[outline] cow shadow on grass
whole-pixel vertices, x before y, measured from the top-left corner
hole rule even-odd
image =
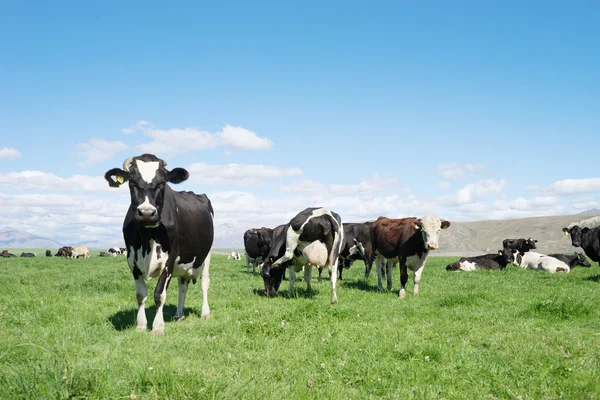
[[[359,279],[361,280],[351,281],[343,280],[339,281],[338,279],[338,284],[343,287],[352,289],[356,289],[364,291],[373,292],[379,292],[376,282],[374,285],[363,279]]]
[[[583,278],[584,280],[589,281],[596,282],[600,282],[600,275],[595,275],[591,276],[587,276]]]
[[[279,297],[288,299],[295,298],[312,298],[320,294],[320,290],[313,287],[311,291],[309,291],[305,288],[301,288],[297,287],[295,289],[295,294],[291,294],[290,289],[283,289],[278,291],[275,297]],[[253,293],[261,297],[267,297],[266,293],[264,289],[253,289]]]
[[[123,331],[131,328],[135,328],[137,324],[136,318],[138,309],[136,308],[131,308],[131,309],[119,311],[107,319],[112,324],[115,330],[119,331]],[[163,316],[166,324],[177,321],[174,319],[177,309],[177,305],[163,305]],[[156,314],[156,305],[152,305],[146,308],[146,315],[148,323],[148,329],[152,329],[152,323]],[[195,309],[187,307],[184,307],[184,316],[187,317],[196,314]]]

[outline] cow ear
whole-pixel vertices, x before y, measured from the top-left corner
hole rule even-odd
[[[503,253],[500,249],[498,252],[498,255],[502,256],[503,254]]]
[[[422,225],[422,223],[421,219],[418,219],[412,224],[415,229],[421,229]]]
[[[122,184],[129,179],[129,173],[122,170],[118,168],[113,168],[105,173],[105,176],[104,176],[110,187],[118,187]]]
[[[564,232],[565,236],[569,236],[568,228],[565,227],[561,230]]]
[[[450,222],[445,220],[442,220],[441,223],[441,229],[446,229],[450,226]]]
[[[180,183],[188,179],[189,175],[188,171],[183,168],[174,168],[174,169],[168,172],[166,176],[166,180],[169,182],[176,184]]]
[[[582,229],[582,233],[585,233],[589,231],[590,229],[586,227]]]

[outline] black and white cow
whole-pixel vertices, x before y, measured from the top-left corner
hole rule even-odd
[[[120,248],[118,247],[112,247],[106,250],[114,256],[119,255],[122,253]]]
[[[575,226],[562,228],[562,230],[566,236],[570,236],[572,241],[572,246],[577,247],[581,247],[585,253],[592,261],[600,263],[600,227],[590,228],[586,227],[582,228],[577,225],[573,225]]]
[[[21,257],[30,257],[28,258],[36,257],[35,254],[28,252],[22,252],[20,256]]]
[[[239,253],[234,251],[228,255],[228,260],[241,260],[241,257]]]
[[[587,259],[583,254],[566,255],[562,254],[556,255],[547,255],[530,251],[523,254],[518,253],[515,258],[515,263],[522,268],[526,269],[543,270],[552,273],[569,273],[574,267],[578,266],[591,267],[591,265]]]
[[[214,236],[213,217],[214,213],[211,202],[205,194],[197,194],[187,191],[173,191],[167,183],[181,183],[190,177],[188,171],[182,168],[166,169],[166,162],[151,154],[125,159],[123,169],[115,168],[106,172],[105,177],[111,187],[119,187],[124,181],[129,181],[131,204],[125,217],[123,228],[123,234],[128,254],[127,260],[135,281],[138,306],[137,321],[137,331],[144,331],[147,327],[145,308],[148,294],[146,279],[159,278],[153,295],[157,308],[151,331],[162,335],[165,328],[164,324],[163,309],[166,299],[166,291],[172,277],[179,277],[179,296],[176,317],[183,318],[185,299],[189,282],[201,277],[201,285],[203,294],[201,318],[209,318],[210,312],[208,301],[210,254]]]
[[[70,246],[64,246],[60,248],[59,248],[54,256],[59,257],[72,258],[73,256],[73,248]]]
[[[337,303],[336,287],[338,259],[343,240],[343,228],[341,218],[338,214],[322,207],[304,209],[289,221],[277,236],[273,235],[270,249],[261,269],[267,295],[274,296],[281,281],[286,264],[291,262],[289,280],[291,294],[294,290],[295,274],[304,267],[304,279],[307,283],[307,288],[310,292],[310,281],[313,267],[328,268],[332,289],[331,304]],[[282,254],[282,248],[286,249]]]
[[[341,281],[344,268],[349,268],[352,263],[357,260],[362,260],[365,265],[365,279],[367,279],[371,270],[373,259],[373,253],[370,230],[371,228],[371,222],[366,222],[362,223],[343,223],[344,233],[344,238],[342,248],[339,257],[339,278]]]
[[[489,254],[471,257],[462,257],[457,261],[446,266],[446,270],[451,271],[465,271],[486,270],[505,269],[507,265],[514,261],[514,256],[518,251],[512,249],[504,248],[495,254]]]
[[[7,258],[17,257],[16,256],[16,255],[12,253],[9,253],[8,250],[2,250],[4,251],[0,252],[0,257]]]
[[[243,235],[246,258],[246,267],[248,274],[250,265],[252,265],[252,272],[254,275],[258,264],[263,262],[266,255],[269,251],[273,233],[273,229],[264,227],[259,228],[249,229]]]
[[[503,248],[509,249],[513,249],[518,250],[522,254],[538,247],[536,247],[537,240],[530,238],[527,239],[521,238],[519,239],[507,239],[503,240]]]

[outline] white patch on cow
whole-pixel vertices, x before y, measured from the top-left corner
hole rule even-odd
[[[360,242],[355,239],[354,238],[354,243],[355,243],[349,250],[349,255],[352,256],[358,254],[362,256],[364,255],[365,251],[364,247],[361,242]]]
[[[175,261],[173,276],[177,277],[182,276],[187,276],[197,278],[201,275],[202,268],[193,269],[193,267],[196,260],[196,256],[192,261],[188,263],[180,263],[180,257],[178,256]]]
[[[154,161],[146,162],[136,159],[136,165],[138,170],[143,180],[149,184],[151,183],[154,178],[159,167],[159,161]]]
[[[164,268],[168,257],[168,253],[161,250],[160,257],[157,253],[157,246],[159,246],[154,240],[150,240],[150,250],[148,253],[144,253],[143,248],[139,248],[129,252],[128,257],[128,262],[131,268],[136,264],[141,271],[145,280],[158,277]],[[134,261],[137,257],[137,263]]]
[[[439,245],[439,234],[441,231],[441,220],[439,217],[431,215],[425,215],[421,220],[421,230],[425,244],[426,248],[430,250],[437,249]]]
[[[552,273],[569,273],[570,269],[568,265],[562,261],[550,256],[544,256],[539,258],[538,263],[537,269],[546,271]]]
[[[156,209],[150,202],[148,196],[145,196],[144,202],[140,204],[137,208],[138,209],[144,211],[156,211]]]
[[[467,272],[476,270],[476,264],[475,262],[463,261],[459,263],[459,270]]]

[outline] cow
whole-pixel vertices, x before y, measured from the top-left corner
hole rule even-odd
[[[31,258],[36,257],[35,254],[28,252],[22,252],[20,256],[21,257],[26,257]]]
[[[338,302],[336,288],[338,259],[343,241],[343,229],[341,217],[336,213],[322,207],[310,207],[300,212],[283,227],[277,235],[273,234],[270,249],[261,268],[261,274],[263,278],[267,296],[275,296],[285,269],[289,265],[290,294],[294,292],[295,273],[299,271],[304,267],[304,279],[307,283],[307,289],[311,291],[310,282],[313,267],[328,268],[332,289],[331,303],[334,304]]]
[[[249,273],[249,266],[252,265],[252,273],[256,274],[256,266],[260,263],[264,261],[264,258],[269,251],[273,233],[273,229],[264,227],[259,228],[250,229],[245,232],[243,237],[246,256],[246,265],[247,273]]]
[[[123,234],[127,252],[127,260],[135,282],[138,307],[136,330],[140,332],[147,330],[147,322],[145,308],[148,294],[146,279],[158,278],[154,293],[156,312],[152,326],[152,333],[164,335],[165,327],[163,312],[167,290],[172,277],[178,277],[178,301],[176,318],[180,319],[184,317],[185,299],[189,283],[201,278],[202,299],[201,318],[206,319],[210,317],[210,310],[208,302],[208,292],[210,281],[209,272],[212,246],[214,237],[213,207],[207,195],[187,191],[174,191],[167,183],[178,184],[188,179],[189,175],[188,171],[182,168],[166,169],[168,163],[152,154],[145,154],[128,158],[123,162],[123,168],[114,168],[106,172],[105,178],[111,187],[118,187],[128,180],[131,200],[123,225]]]
[[[450,227],[450,222],[433,215],[427,215],[422,218],[413,217],[397,219],[392,219],[385,217],[380,217],[371,224],[371,239],[376,263],[378,279],[378,289],[382,291],[382,265],[386,260],[387,274],[387,287],[390,291],[392,287],[392,268],[396,263],[400,263],[400,278],[401,288],[398,296],[403,299],[406,295],[405,285],[408,279],[408,267],[414,272],[413,278],[414,284],[413,295],[418,295],[421,276],[430,250],[437,249],[441,230]]]
[[[48,257],[52,257],[52,254],[51,249],[50,251],[49,249],[45,251],[45,256]]]
[[[15,256],[17,255],[8,252],[8,250],[2,250],[4,251],[0,252],[0,257],[7,258],[17,257]]]
[[[102,251],[99,253],[99,257],[112,257],[115,255],[104,251]]]
[[[234,251],[230,253],[228,257],[228,260],[241,260],[241,258],[240,254]]]
[[[86,246],[72,246],[71,249],[72,249],[72,253],[71,258],[77,258],[81,257],[86,258],[90,258],[91,254],[89,250]]]
[[[348,269],[355,260],[363,260],[365,267],[365,279],[368,279],[371,270],[373,258],[373,253],[370,230],[371,222],[366,222],[362,223],[343,223],[344,233],[344,238],[339,258],[338,271],[339,269],[339,278],[341,281],[344,268]]]
[[[503,240],[502,245],[503,243],[503,248],[509,249],[513,249],[518,250],[520,254],[524,253],[537,248],[536,246],[537,240],[530,238],[527,239],[522,238],[518,239],[507,239]]]
[[[58,257],[72,258],[73,252],[72,247],[68,246],[64,246],[60,248],[59,248],[55,256]]]
[[[592,261],[600,263],[600,227],[590,228],[586,227],[582,228],[577,225],[575,225],[569,228],[566,227],[562,229],[565,235],[571,237],[572,246],[581,248]]]
[[[112,247],[107,250],[107,251],[114,256],[122,254],[122,252],[120,248],[118,247]]]
[[[121,254],[123,255],[127,255],[127,249],[123,247],[120,247],[119,249]]]
[[[522,255],[520,253],[515,256],[515,263],[522,268],[527,269],[543,270],[552,273],[568,273],[575,267],[579,265],[590,268],[591,266],[584,254],[564,255],[560,255],[560,259],[555,257],[534,252],[528,252]]]
[[[508,264],[514,262],[514,253],[518,251],[506,248],[502,248],[498,253],[471,257],[462,257],[457,261],[446,266],[446,271],[466,271],[464,272],[479,270],[488,270],[505,269]]]

